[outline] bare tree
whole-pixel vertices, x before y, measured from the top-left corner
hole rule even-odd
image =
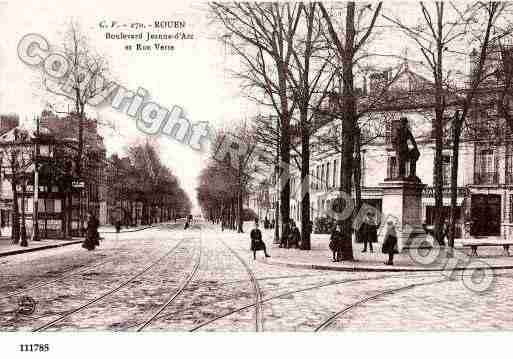
[[[258,103],[269,106],[277,114],[276,118],[279,122],[280,140],[280,177],[283,183],[280,183],[280,207],[282,224],[289,221],[290,213],[290,131],[292,115],[296,106],[296,102],[290,100],[289,85],[289,72],[293,54],[293,39],[297,31],[300,18],[299,4],[287,3],[211,3],[210,7],[215,17],[228,32],[227,36],[222,36],[223,40],[241,60],[244,69],[238,72],[237,76],[243,80],[245,89],[250,90],[248,96]]]
[[[337,105],[341,112],[342,126],[342,152],[340,168],[340,190],[347,194],[352,194],[352,178],[354,162],[354,151],[355,145],[354,136],[358,128],[357,119],[358,121],[357,97],[354,84],[354,71],[360,54],[367,43],[375,27],[377,19],[381,12],[382,3],[378,3],[373,10],[371,5],[357,5],[353,2],[348,2],[345,6],[345,13],[344,18],[345,30],[336,31],[337,18],[330,14],[323,3],[318,3],[327,28],[328,35],[331,40],[337,58],[340,62],[342,90]],[[352,229],[352,218],[347,218],[342,221],[342,234],[350,240]],[[342,259],[353,260],[352,241],[346,240]],[[363,16],[368,12],[372,14],[368,17]]]

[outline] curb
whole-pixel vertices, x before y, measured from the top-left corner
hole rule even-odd
[[[0,257],[4,257],[8,256],[21,254],[25,253],[38,251],[42,250],[55,248],[62,247],[70,245],[82,243],[84,241],[82,240],[74,240],[76,241],[71,241],[63,243],[36,247],[19,249],[0,253]]]
[[[278,261],[270,259],[265,260],[261,259],[257,259],[257,261],[265,264],[285,267],[305,269],[324,270],[348,272],[440,272],[449,270],[454,271],[463,271],[469,269],[474,270],[493,269],[491,270],[513,269],[513,265],[489,266],[474,266],[470,265],[465,267],[443,268],[429,268],[407,267],[394,267],[392,266],[388,268],[376,267],[360,266],[354,265],[351,267],[334,266],[326,264],[295,263],[293,262]]]

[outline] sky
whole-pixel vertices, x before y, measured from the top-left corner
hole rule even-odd
[[[207,121],[211,127],[220,126],[228,121],[237,121],[249,111],[247,101],[240,97],[237,86],[226,72],[225,50],[219,41],[210,33],[204,4],[175,1],[167,1],[146,6],[140,2],[113,3],[102,1],[54,1],[39,2],[0,1],[0,31],[3,35],[0,44],[0,113],[17,113],[29,126],[35,116],[41,112],[49,98],[42,89],[38,70],[23,63],[17,58],[17,44],[26,33],[37,33],[46,38],[52,47],[62,44],[62,34],[70,20],[79,23],[83,32],[87,34],[91,45],[108,59],[112,78],[125,87],[134,90],[141,86],[149,91],[151,100],[171,109],[174,105],[182,107],[192,123]],[[122,48],[127,41],[105,39],[105,32],[98,26],[102,20],[109,21],[150,23],[157,20],[182,20],[186,22],[185,32],[193,32],[195,39],[175,42],[175,51],[168,53],[129,53]],[[164,162],[177,176],[196,207],[195,189],[199,172],[206,158],[190,148],[165,136],[155,136],[150,140],[157,143]],[[134,120],[122,113],[104,106],[90,110],[90,115],[109,125],[99,128],[109,154],[116,152],[122,153],[130,143],[146,141],[148,137],[137,129]],[[65,110],[66,106],[58,103],[56,107]]]
[[[17,113],[29,126],[33,123],[32,119],[41,112],[47,102],[54,102],[41,87],[40,71],[23,63],[17,56],[17,46],[23,36],[30,33],[39,34],[46,38],[52,47],[58,47],[62,42],[63,34],[71,20],[80,25],[82,32],[86,34],[92,47],[109,61],[110,78],[134,92],[139,86],[148,90],[151,100],[170,109],[175,105],[183,108],[189,120],[194,123],[207,121],[211,128],[224,127],[228,124],[247,119],[256,114],[256,107],[242,94],[239,83],[230,76],[230,70],[237,66],[236,60],[217,38],[221,33],[215,27],[210,26],[205,3],[179,0],[135,2],[123,1],[108,2],[99,0],[77,1],[51,0],[42,2],[12,0],[0,1],[0,29],[2,36],[0,43],[0,113]],[[148,136],[137,129],[135,121],[125,114],[104,106],[90,109],[88,113],[106,125],[99,127],[109,155],[115,152],[123,155],[128,145],[149,140],[157,145],[164,163],[175,173],[197,209],[195,190],[200,169],[205,166],[207,157],[176,141],[165,136]],[[175,52],[127,52],[123,46],[134,41],[105,39],[105,29],[100,28],[100,23],[115,21],[121,23],[152,23],[157,20],[181,20],[186,22],[185,32],[194,34],[194,39],[175,41]],[[379,35],[373,44],[373,51],[380,53],[406,54],[411,58],[415,58],[415,45],[392,33],[388,26],[379,30]],[[411,2],[384,2],[384,13],[400,14],[407,22],[415,22],[420,16],[418,4]],[[397,63],[397,59],[377,58],[382,66],[386,62]],[[65,112],[67,106],[57,103],[57,108]]]

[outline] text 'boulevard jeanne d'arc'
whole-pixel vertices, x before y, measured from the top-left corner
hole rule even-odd
[[[193,34],[181,32],[171,33],[163,33],[163,34],[147,32],[130,33],[120,32],[105,32],[105,39],[122,40],[143,40],[147,41],[154,40],[189,40],[193,39]]]

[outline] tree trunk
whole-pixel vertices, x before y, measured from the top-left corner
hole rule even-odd
[[[282,225],[283,226],[290,221],[290,117],[288,105],[288,95],[286,91],[288,85],[287,82],[287,75],[288,71],[287,64],[280,61],[277,61],[280,105],[281,112],[280,121],[281,125],[280,130],[280,161],[279,159],[280,177],[280,206]]]
[[[354,157],[355,155],[354,164],[354,171],[353,178],[354,176],[355,196],[355,213],[359,213],[362,206],[361,183],[361,177],[362,179],[361,170],[361,131],[357,128],[355,132],[355,150]],[[358,239],[359,232],[355,230],[355,238]]]
[[[239,233],[243,233],[243,200],[242,191],[243,190],[239,189],[237,197],[237,232]]]
[[[21,207],[21,214],[20,235],[20,243],[22,246],[26,246],[27,241],[26,224],[25,209],[26,185],[24,179],[22,185]]]
[[[459,149],[463,116],[456,112],[452,125],[452,164],[451,168],[450,209],[449,229],[448,238],[448,245],[451,249],[451,257],[454,246],[456,218],[457,198],[457,179],[459,163]]]
[[[307,117],[308,115],[306,111],[302,111],[301,116],[301,161],[301,238],[301,249],[306,250],[311,250],[310,227],[310,172],[310,129],[307,123]]]
[[[345,194],[345,198],[349,198],[352,193],[352,184],[351,182],[353,171],[354,138],[356,126],[356,101],[354,91],[354,79],[353,68],[355,29],[354,19],[355,17],[355,4],[351,2],[347,4],[346,13],[346,31],[345,35],[346,43],[346,50],[342,62],[343,89],[342,96],[343,103],[342,108],[343,113],[342,118],[342,149],[341,172],[341,189]],[[352,246],[352,215],[342,220],[342,233],[344,240],[344,244],[342,252],[342,260],[354,260]],[[344,202],[345,207],[352,205]]]
[[[11,239],[13,244],[18,244],[20,239],[20,221],[18,201],[18,192],[16,186],[16,182],[14,178],[13,177],[11,184],[11,186],[13,194],[13,201],[12,222]]]

